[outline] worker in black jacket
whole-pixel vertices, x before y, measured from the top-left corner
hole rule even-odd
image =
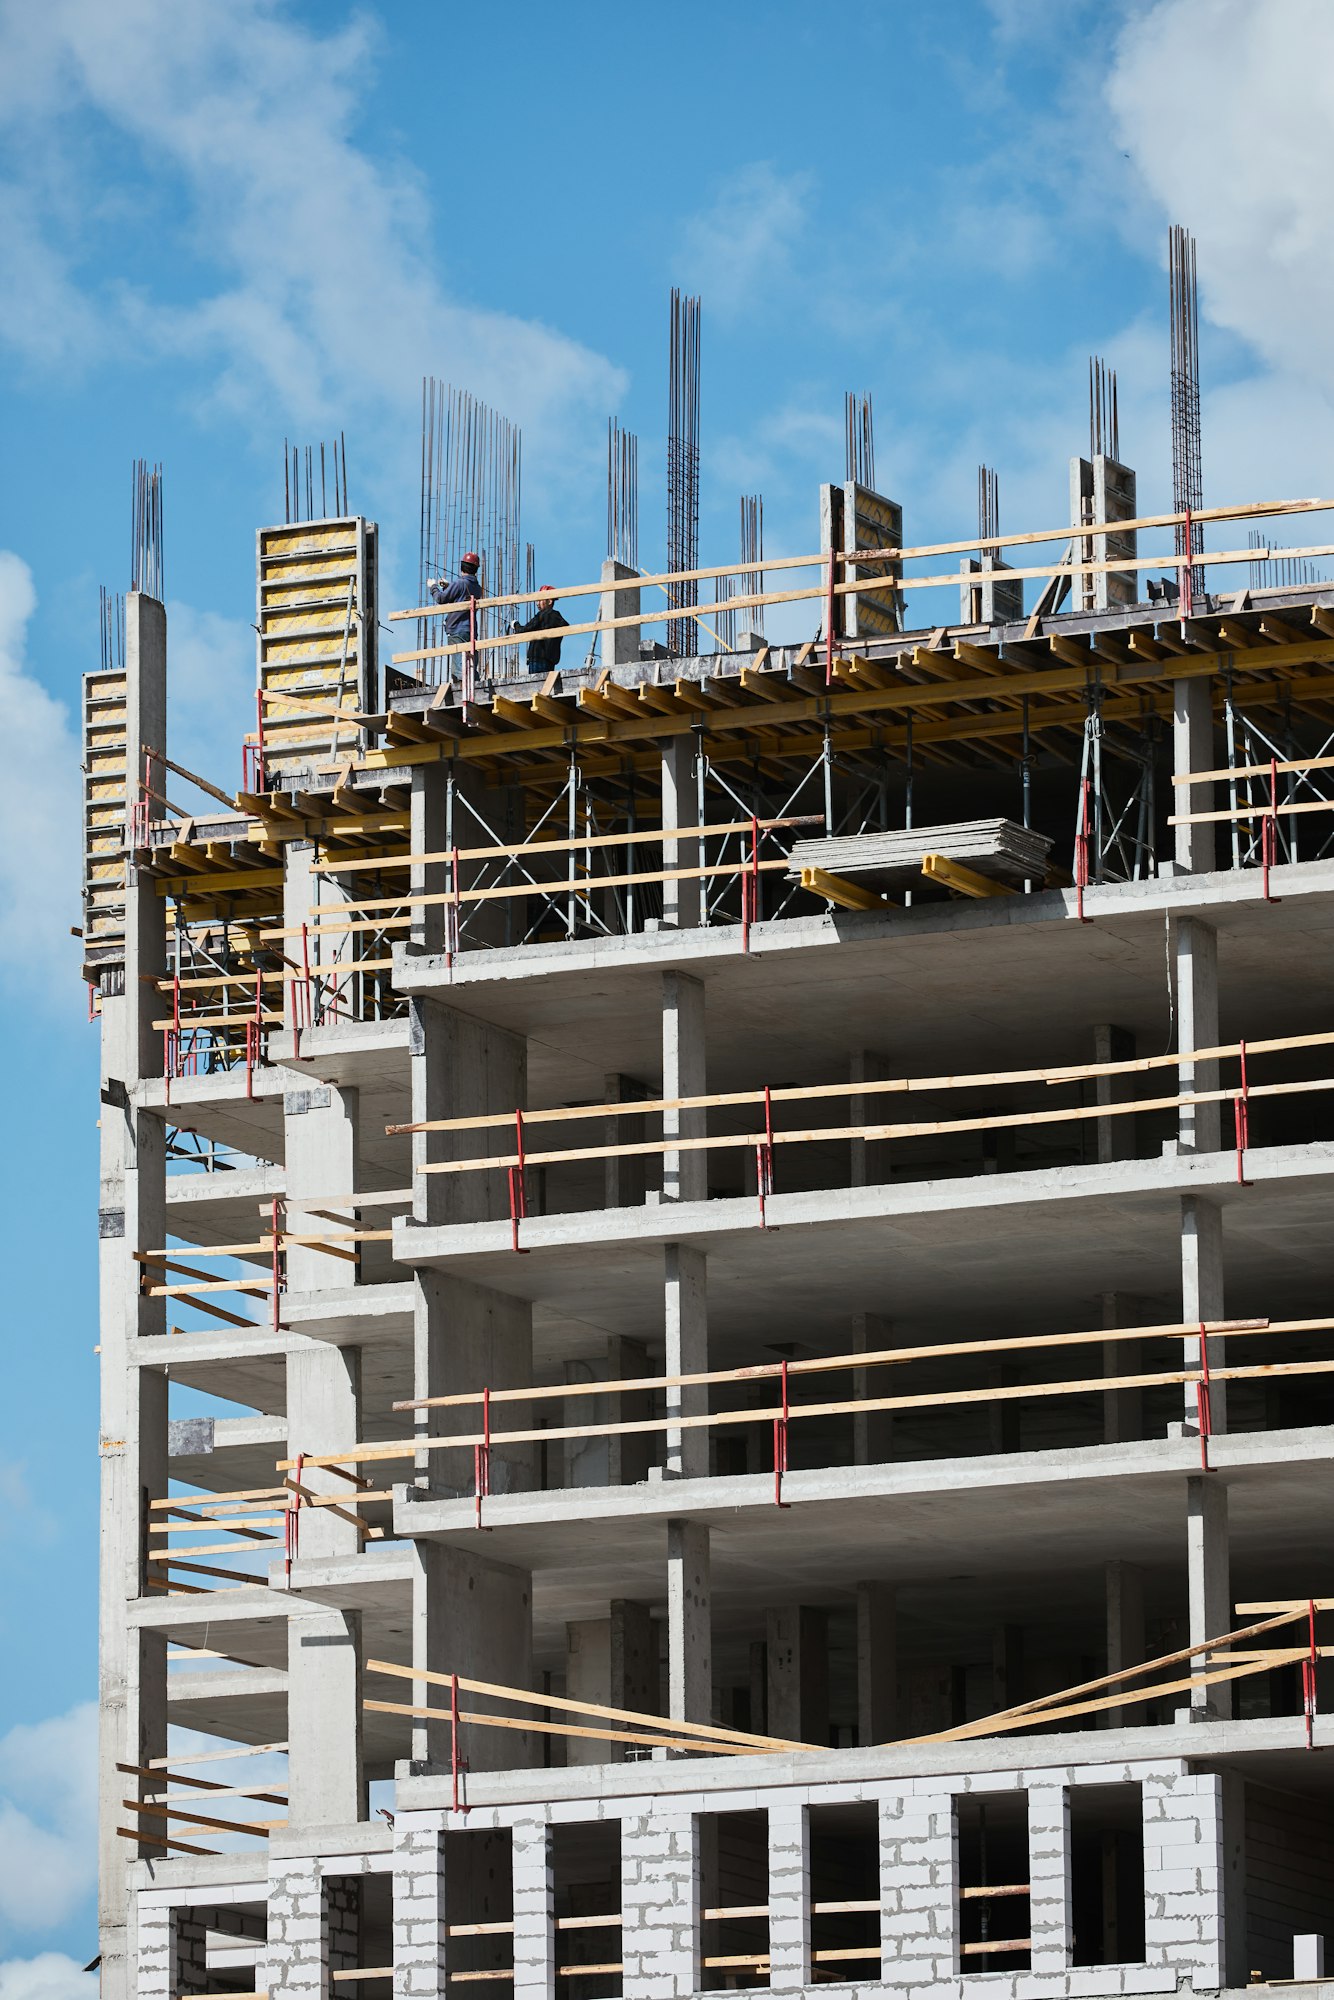
[[[539,591],[537,612],[525,623],[511,625],[510,632],[516,634],[556,633],[567,628],[567,622],[555,607],[555,595],[552,586],[542,586]],[[527,665],[530,671],[549,671],[559,665],[562,643],[560,636],[532,638],[527,646]]]
[[[458,578],[447,585],[442,579],[434,579],[428,582],[428,593],[433,604],[461,606],[450,611],[445,620],[446,639],[450,643],[461,643],[472,636],[469,600],[481,598],[483,591],[479,575],[480,559],[478,553],[469,551],[460,558]]]

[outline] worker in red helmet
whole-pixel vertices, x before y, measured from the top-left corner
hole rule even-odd
[[[461,557],[458,577],[447,584],[442,578],[428,581],[428,594],[432,603],[439,605],[459,604],[464,608],[452,612],[445,618],[445,633],[448,644],[466,641],[473,635],[467,601],[483,596],[483,586],[480,578],[481,560],[478,553],[469,551]]]
[[[567,622],[557,609],[553,586],[543,585],[539,590],[537,611],[527,622],[510,625],[511,634],[555,633],[567,627]],[[527,665],[531,672],[547,672],[559,666],[562,644],[560,636],[532,638],[527,648]]]

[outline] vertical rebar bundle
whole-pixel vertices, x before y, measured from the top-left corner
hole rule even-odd
[[[874,447],[872,399],[869,392],[863,396],[845,392],[845,478],[869,490],[875,491]]]
[[[693,570],[698,564],[699,491],[700,298],[671,293],[669,367],[667,570],[673,572]],[[697,627],[692,619],[672,619],[667,626],[667,650],[675,657],[693,656],[698,650]],[[667,586],[670,605],[676,610],[698,604],[698,584],[693,581]]]
[[[1327,580],[1307,558],[1282,553],[1281,546],[1268,539],[1261,530],[1248,530],[1248,547],[1254,550],[1268,550],[1269,554],[1248,564],[1248,587],[1253,590],[1272,588],[1297,588],[1318,585]]]
[[[761,565],[763,556],[763,510],[762,495],[741,495],[740,508],[740,561],[748,566],[737,579],[736,595],[744,597],[764,594],[764,583]],[[764,632],[764,606],[748,607],[745,617],[746,628],[757,633]]]
[[[1193,236],[1181,225],[1172,225],[1169,234],[1170,343],[1171,351],[1171,410],[1174,511],[1198,512],[1202,504],[1202,474],[1196,245]],[[1190,553],[1199,553],[1203,546],[1203,527],[1192,521],[1190,531]],[[1178,522],[1174,532],[1176,554],[1187,553],[1186,525]],[[1194,584],[1203,587],[1203,573],[1194,571]]]
[[[125,600],[122,594],[109,592],[105,586],[99,586],[100,637],[100,662],[102,672],[123,671],[125,664]]]
[[[1089,362],[1089,393],[1090,457],[1106,456],[1120,463],[1117,382],[1115,370],[1108,368],[1101,357],[1091,356]]]
[[[315,446],[299,447],[284,439],[284,483],[285,521],[288,525],[320,519],[346,518],[349,512],[347,486],[345,434],[340,432],[327,450],[324,441],[319,442],[317,460]]]
[[[162,485],[163,470],[161,464],[151,467],[146,460],[134,460],[132,479],[132,521],[131,590],[162,600],[164,587]]]
[[[978,523],[979,541],[984,545],[999,535],[999,497],[998,476],[995,470],[983,464],[978,467]],[[994,548],[988,549],[984,546],[978,553],[994,556],[997,552]]]
[[[638,541],[638,440],[636,435],[622,430],[614,417],[608,424],[607,467],[607,557],[634,570],[639,566]]]
[[[457,577],[462,555],[474,551],[481,559],[480,577],[485,596],[518,593],[524,545],[520,541],[522,436],[519,428],[471,395],[430,377],[423,379],[421,489],[419,557],[419,603],[424,600],[429,579]],[[495,678],[511,677],[518,669],[519,647],[495,648],[483,656]],[[516,607],[478,614],[478,636],[491,636],[515,619]]]

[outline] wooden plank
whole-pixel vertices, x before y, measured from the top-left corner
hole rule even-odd
[[[136,1830],[118,1826],[115,1830],[117,1836],[129,1840],[172,1849],[194,1855],[212,1856],[219,1852],[171,1837],[154,1829],[140,1829]],[[269,2000],[266,1992],[263,1996],[253,1996],[253,2000]],[[246,1995],[233,1996],[233,2000],[246,2000]]]
[[[744,1746],[737,1746],[715,1739],[704,1740],[679,1738],[673,1735],[618,1732],[563,1723],[550,1723],[475,1711],[460,1711],[458,1723],[554,1736],[601,1740],[619,1744],[672,1748],[695,1754],[755,1754]],[[451,1724],[451,1710],[364,1699],[362,1705],[367,1711],[405,1716]]]
[[[122,1806],[139,1814],[171,1820],[176,1820],[217,1830],[265,1835],[269,1832],[287,1826],[287,1820],[261,1821],[249,1823],[224,1821],[211,1816],[193,1813],[182,1808],[148,1805],[132,1799],[122,1799]],[[143,1834],[141,1838],[153,1839],[153,1834]]]

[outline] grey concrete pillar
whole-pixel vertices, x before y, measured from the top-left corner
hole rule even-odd
[[[1103,1442],[1124,1443],[1140,1438],[1143,1433],[1143,1390],[1107,1388],[1103,1393]],[[1121,1293],[1105,1292],[1099,1295],[1102,1325],[1107,1329],[1153,1323],[1149,1310],[1144,1301]],[[1143,1347],[1140,1343],[1109,1341],[1102,1346],[1102,1371],[1105,1379],[1146,1372]]]
[[[768,1870],[770,1990],[791,1991],[805,1987],[810,1977],[810,1844],[808,1811],[801,1801],[779,1793],[768,1814]]]
[[[665,1368],[667,1378],[708,1372],[708,1321],[705,1256],[690,1245],[666,1244],[664,1251]],[[674,1425],[666,1431],[665,1475],[676,1479],[707,1476],[710,1460],[708,1426],[678,1427]],[[693,1384],[685,1386],[669,1386],[665,1392],[668,1419],[707,1414],[709,1403],[708,1385]]]
[[[850,1143],[850,1186],[857,1187],[882,1184],[890,1179],[890,1142],[853,1138]],[[873,1092],[867,1095],[856,1093],[849,1100],[849,1122],[853,1127],[891,1122],[890,1106],[894,1100],[884,1093]],[[850,1058],[849,1081],[854,1084],[885,1080],[891,1074],[888,1058],[870,1051],[855,1049]]]
[[[707,1088],[705,993],[702,983],[684,974],[668,973],[663,975],[663,1099],[670,1100],[703,1096]],[[663,1157],[663,1200],[705,1200],[708,1187],[708,1154],[704,1148],[667,1151]],[[663,1141],[703,1138],[707,1132],[707,1118],[704,1109],[668,1110],[663,1113]]]
[[[1143,1572],[1137,1565],[1118,1559],[1104,1563],[1107,1673],[1119,1673],[1144,1663],[1146,1654]],[[1131,1703],[1100,1713],[1099,1724],[1105,1727],[1129,1727],[1138,1725],[1143,1719],[1143,1704]]]
[[[448,806],[449,773],[443,763],[415,765],[411,770],[410,852],[414,857],[443,855],[449,847]],[[435,954],[444,950],[447,937],[447,909],[443,903],[412,904],[408,944],[409,954]],[[443,895],[450,887],[449,866],[443,859],[429,861],[413,860],[410,870],[410,894],[414,897]]]
[[[1220,1320],[1224,1314],[1224,1251],[1222,1210],[1217,1204],[1201,1196],[1181,1197],[1182,1321],[1189,1325]],[[1227,1430],[1228,1406],[1226,1381],[1213,1379],[1209,1395],[1210,1428],[1219,1434]],[[1226,1364],[1226,1337],[1217,1334],[1207,1340],[1209,1367],[1215,1372]],[[1187,1384],[1184,1393],[1185,1420],[1191,1430],[1198,1426],[1198,1398],[1195,1386]],[[1200,1366],[1199,1338],[1187,1338],[1184,1344],[1184,1365],[1193,1370]]]
[[[661,747],[661,823],[664,829],[699,826],[698,797],[695,770],[696,747],[693,734],[681,734],[663,740]],[[702,903],[700,878],[688,876],[662,884],[663,925],[672,928],[692,928],[700,922]],[[663,838],[663,871],[697,868],[700,862],[700,842],[696,839]]]
[[[482,1558],[460,1548],[416,1538],[413,1543],[412,1622],[412,1666],[432,1673],[463,1676],[518,1688],[532,1688],[532,1579],[525,1570]],[[473,1772],[526,1767],[536,1761],[535,1737],[525,1732],[463,1724],[459,1754]],[[440,1721],[413,1721],[413,1760],[448,1766],[451,1756],[451,1726],[447,1718]],[[449,1711],[451,1690],[440,1683],[416,1682],[413,1704]],[[507,1705],[469,1694],[459,1707],[483,1711],[494,1705],[504,1714]]]
[[[1174,777],[1215,768],[1211,678],[1202,676],[1173,681],[1173,765]],[[1191,873],[1211,870],[1215,865],[1215,824],[1180,825],[1175,828],[1175,859],[1178,870]],[[1212,800],[1212,786],[1178,785],[1173,787],[1173,811],[1182,814],[1209,810]]]
[[[600,633],[600,661],[605,668],[638,663],[641,628],[636,625]],[[604,589],[599,598],[599,622],[605,622],[626,617],[638,617],[641,610],[641,590],[636,588],[614,590]],[[607,585],[637,580],[638,572],[626,565],[609,558],[602,563],[601,581]]]
[[[1068,1793],[1063,1786],[1033,1786],[1028,1793],[1031,1965],[1034,1975],[1066,1973],[1072,1964],[1071,1864]]]
[[[526,1041],[425,997],[410,1001],[409,1034],[413,1122],[501,1113],[509,1118],[527,1103]],[[514,1150],[514,1128],[508,1124],[481,1132],[425,1132],[412,1135],[414,1218],[420,1222],[447,1224],[496,1219],[510,1214],[506,1172],[423,1173],[419,1169],[431,1163]]]
[[[1197,1645],[1221,1637],[1233,1628],[1227,1490],[1216,1474],[1200,1474],[1187,1480],[1187,1558],[1190,1644]],[[1211,1687],[1198,1687],[1191,1691],[1189,1714],[1192,1721],[1232,1715],[1232,1684],[1224,1681]],[[1195,1671],[1203,1671],[1203,1655],[1192,1664]]]
[[[893,1458],[893,1411],[861,1411],[853,1415],[853,1463],[859,1465],[884,1463]],[[872,1353],[887,1350],[891,1344],[892,1329],[889,1321],[873,1313],[856,1313],[851,1318],[851,1352]],[[851,1372],[851,1396],[858,1401],[870,1400],[894,1393],[892,1371],[889,1366],[855,1367]]]
[[[879,1580],[865,1580],[856,1585],[858,1738],[859,1746],[880,1744],[893,1739],[897,1732],[897,1626],[895,1585]]]
[[[102,972],[99,1236],[101,1447],[99,1614],[99,1939],[105,2000],[128,2000],[126,1862],[137,1849],[116,1835],[127,1786],[116,1762],[146,1763],[166,1750],[166,1640],[127,1630],[128,1605],[144,1593],[145,1499],[166,1496],[167,1391],[165,1370],[141,1365],[137,1341],[167,1331],[165,1301],[147,1298],[134,1252],[162,1251],[166,1240],[164,1127],[160,1118],[143,1115],[132,1105],[133,1086],[142,1078],[163,1074],[163,1035],[151,1025],[164,1006],[154,982],[166,972],[165,901],[137,871],[130,856],[126,870],[124,966]],[[166,615],[161,603],[135,591],[126,598],[126,713],[127,807],[137,798],[143,748],[166,751]],[[155,1842],[138,1843],[140,1856],[160,1853]]]
[[[696,1522],[677,1520],[668,1523],[667,1580],[668,1670],[668,1714],[674,1719],[705,1723],[712,1719],[712,1624],[709,1528]]]
[[[1135,1115],[1127,1114],[1098,1120],[1096,1126],[1096,1159],[1099,1164],[1135,1157]],[[1128,1031],[1110,1024],[1097,1024],[1093,1030],[1095,1064],[1133,1060],[1136,1052],[1134,1036]],[[1137,1094],[1133,1078],[1128,1083],[1108,1074],[1094,1078],[1094,1102],[1100,1106],[1134,1098]]]
[[[1184,917],[1177,919],[1175,958],[1178,1047],[1181,1057],[1178,1072],[1180,1094],[1215,1091],[1219,1086],[1218,1060],[1193,1061],[1193,1051],[1219,1046],[1219,1006],[1217,936],[1213,928],[1197,919]],[[1221,1146],[1221,1105],[1216,1101],[1179,1107],[1179,1149],[1192,1152],[1213,1152]]]
[[[821,1745],[829,1742],[828,1614],[822,1607],[794,1604],[769,1607],[766,1614],[768,1732],[776,1737]]]
[[[367,1815],[363,1751],[360,1613],[328,1609],[293,1615],[288,1619],[288,1822],[294,1827],[352,1826]]]
[[[532,1307],[527,1301],[469,1283],[451,1274],[418,1267],[414,1287],[414,1398],[422,1399],[532,1386]],[[427,1441],[448,1436],[477,1437],[483,1428],[481,1401],[413,1411],[413,1435],[422,1445],[415,1462],[414,1483],[418,1489],[465,1495],[475,1493],[475,1458],[473,1446],[431,1447]],[[536,1481],[537,1445],[519,1443],[494,1445],[490,1458],[490,1491],[495,1494],[531,1490]],[[495,1406],[492,1431],[530,1428],[528,1405],[509,1403]],[[587,1416],[586,1406],[580,1405],[580,1421]]]
[[[566,1694],[573,1699],[644,1713],[656,1713],[658,1669],[656,1628],[648,1605],[618,1599],[611,1604],[608,1618],[566,1623]],[[616,1745],[592,1738],[569,1738],[565,1759],[568,1765],[594,1765],[616,1760]]]
[[[1016,1624],[1000,1622],[992,1630],[992,1702],[994,1711],[1001,1711],[1016,1705],[1025,1699],[1025,1650],[1023,1629]]]
[[[609,1434],[607,1441],[608,1465],[607,1474],[608,1484],[614,1486],[639,1484],[647,1479],[656,1441],[652,1432],[630,1432],[621,1435]],[[607,1370],[609,1380],[647,1380],[651,1374],[647,1349],[642,1342],[620,1335],[610,1335],[607,1342]],[[608,1418],[611,1423],[650,1422],[653,1417],[652,1392],[648,1390],[626,1390],[608,1397]]]
[[[554,2000],[556,1981],[556,1935],[554,1923],[554,1888],[550,1829],[544,1819],[516,1819],[512,1839],[514,1949],[514,1991],[516,2000]]]

